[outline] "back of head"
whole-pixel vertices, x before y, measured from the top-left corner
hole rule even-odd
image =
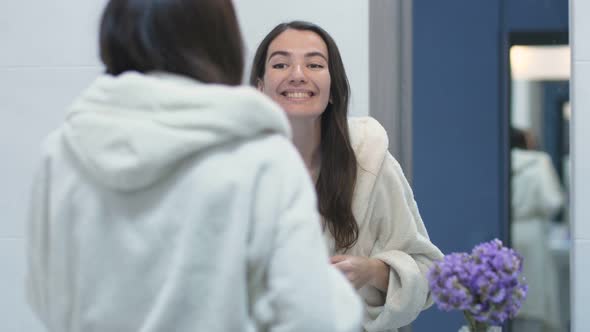
[[[233,5],[231,0],[110,0],[103,14],[100,29],[100,55],[108,74],[118,75],[126,71],[135,71],[143,73],[154,71],[164,71],[189,77],[205,83],[215,83],[231,85],[240,85],[243,71],[243,44]]]
[[[510,129],[510,144],[511,148],[528,149],[527,144],[526,135],[524,131],[520,129],[512,127]]]
[[[109,75],[101,75],[71,104],[64,130],[66,141],[77,162],[100,184],[119,191],[129,192],[142,190],[173,173],[182,162],[198,155],[209,155],[214,148],[233,142],[243,142],[264,134],[288,135],[288,125],[275,106],[253,89],[234,86],[241,84],[243,71],[242,40],[231,0],[109,0],[103,14],[100,30],[100,54]]]

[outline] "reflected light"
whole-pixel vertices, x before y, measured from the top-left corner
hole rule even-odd
[[[513,46],[510,50],[510,61],[512,80],[570,80],[570,47],[566,45],[559,45],[557,46]]]

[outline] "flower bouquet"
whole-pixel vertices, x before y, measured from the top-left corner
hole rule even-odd
[[[434,264],[429,273],[428,277],[433,298],[439,309],[446,311],[457,310],[462,310],[469,325],[460,331],[481,332],[499,330],[504,321],[515,316],[527,294],[527,287],[521,274],[522,270],[522,257],[512,249],[503,246],[501,240],[496,239],[478,245],[469,253],[452,253]]]

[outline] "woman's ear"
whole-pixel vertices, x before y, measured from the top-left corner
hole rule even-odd
[[[257,81],[257,89],[261,92],[265,91],[264,90],[264,84],[262,80],[263,79],[258,78]]]

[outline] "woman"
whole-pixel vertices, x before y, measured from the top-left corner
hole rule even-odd
[[[100,50],[107,74],[97,79],[72,105],[64,124],[44,141],[41,166],[35,182],[29,229],[29,258],[28,289],[31,306],[49,331],[298,331],[356,331],[361,328],[362,303],[341,273],[332,267],[322,238],[313,187],[295,149],[290,144],[288,121],[276,105],[251,87],[239,87],[243,70],[242,43],[231,0],[111,0],[104,11],[100,32]],[[316,283],[306,282],[310,273],[316,277]]]
[[[538,332],[559,330],[563,323],[560,312],[558,268],[549,244],[549,237],[552,221],[564,206],[565,198],[564,191],[550,157],[546,152],[532,150],[531,144],[533,136],[529,133],[515,128],[511,128],[511,211],[512,221],[511,226],[512,242],[515,249],[522,255],[524,260],[523,273],[528,285],[527,299],[523,303],[518,315],[512,325],[514,331],[531,332]]]
[[[388,140],[385,131],[373,118],[362,118],[347,120],[349,86],[337,46],[327,32],[312,23],[297,21],[278,25],[266,36],[257,49],[249,82],[284,108],[292,128],[294,144],[302,157],[316,186],[322,223],[332,256],[332,263],[343,272],[364,298],[366,312],[364,325],[365,331],[393,331],[413,321],[419,312],[431,304],[426,274],[433,261],[443,255],[430,241],[408,184],[398,163],[387,150]]]

